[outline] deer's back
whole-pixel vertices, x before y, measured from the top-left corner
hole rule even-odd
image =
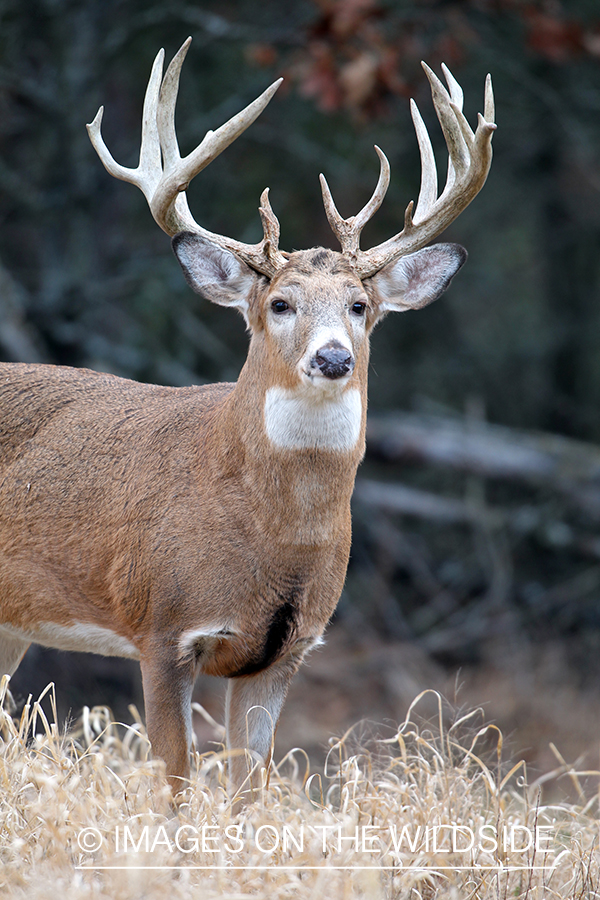
[[[161,489],[163,504],[169,500],[170,483],[181,481],[186,472],[196,467],[220,404],[234,386],[225,384],[196,387],[173,388],[138,383],[118,377],[82,369],[48,366],[0,364],[0,523],[9,513],[15,519],[44,512],[47,521],[76,516],[78,521],[89,519],[92,509],[98,515],[119,516],[128,503],[148,501]]]
[[[201,428],[203,417],[231,392],[233,384],[221,384],[175,388],[139,383],[112,375],[89,370],[55,366],[0,363],[0,471],[32,447],[56,442],[59,436],[62,444],[79,444],[84,448],[86,432],[94,434],[95,440],[103,434],[105,444],[122,439],[124,434],[137,434],[140,441],[158,429],[164,434],[181,423]]]

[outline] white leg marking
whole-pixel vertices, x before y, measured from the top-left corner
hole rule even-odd
[[[321,638],[302,639],[279,661],[263,671],[253,675],[230,679],[228,683],[226,705],[227,748],[231,750],[246,748],[255,762],[270,765],[274,733],[290,682],[307,651],[321,643]],[[238,789],[248,774],[245,757],[233,754],[229,760],[229,774],[234,787]]]

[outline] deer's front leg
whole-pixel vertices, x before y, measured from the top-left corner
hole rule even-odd
[[[240,788],[248,776],[254,763],[261,762],[268,767],[271,759],[276,726],[291,680],[301,662],[303,654],[291,652],[268,668],[256,674],[229,679],[226,704],[227,749],[234,751],[248,750],[252,759],[250,766],[244,753],[234,753],[229,760],[229,775],[234,789]],[[257,783],[248,783],[250,787],[258,787]]]
[[[196,672],[195,661],[183,661],[163,651],[143,657],[141,662],[147,733],[151,744],[153,756],[161,758],[165,762],[167,778],[174,797],[188,785],[190,772],[190,762],[189,757],[192,740],[191,698]]]

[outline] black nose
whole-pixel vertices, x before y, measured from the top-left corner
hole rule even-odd
[[[332,379],[336,379],[346,375],[354,369],[354,360],[352,355],[347,349],[337,342],[332,342],[319,349],[315,355],[313,365],[318,368],[325,377]]]

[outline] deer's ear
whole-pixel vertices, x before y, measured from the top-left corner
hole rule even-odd
[[[389,264],[378,273],[365,281],[375,288],[380,316],[390,311],[402,311],[421,308],[433,302],[446,290],[454,276],[467,259],[467,252],[461,245],[446,243],[425,248]]]
[[[220,305],[237,307],[247,317],[250,295],[254,286],[262,277],[230,251],[224,249],[198,234],[187,232],[179,232],[172,240],[172,246],[185,275],[186,280],[192,289],[210,301]]]

